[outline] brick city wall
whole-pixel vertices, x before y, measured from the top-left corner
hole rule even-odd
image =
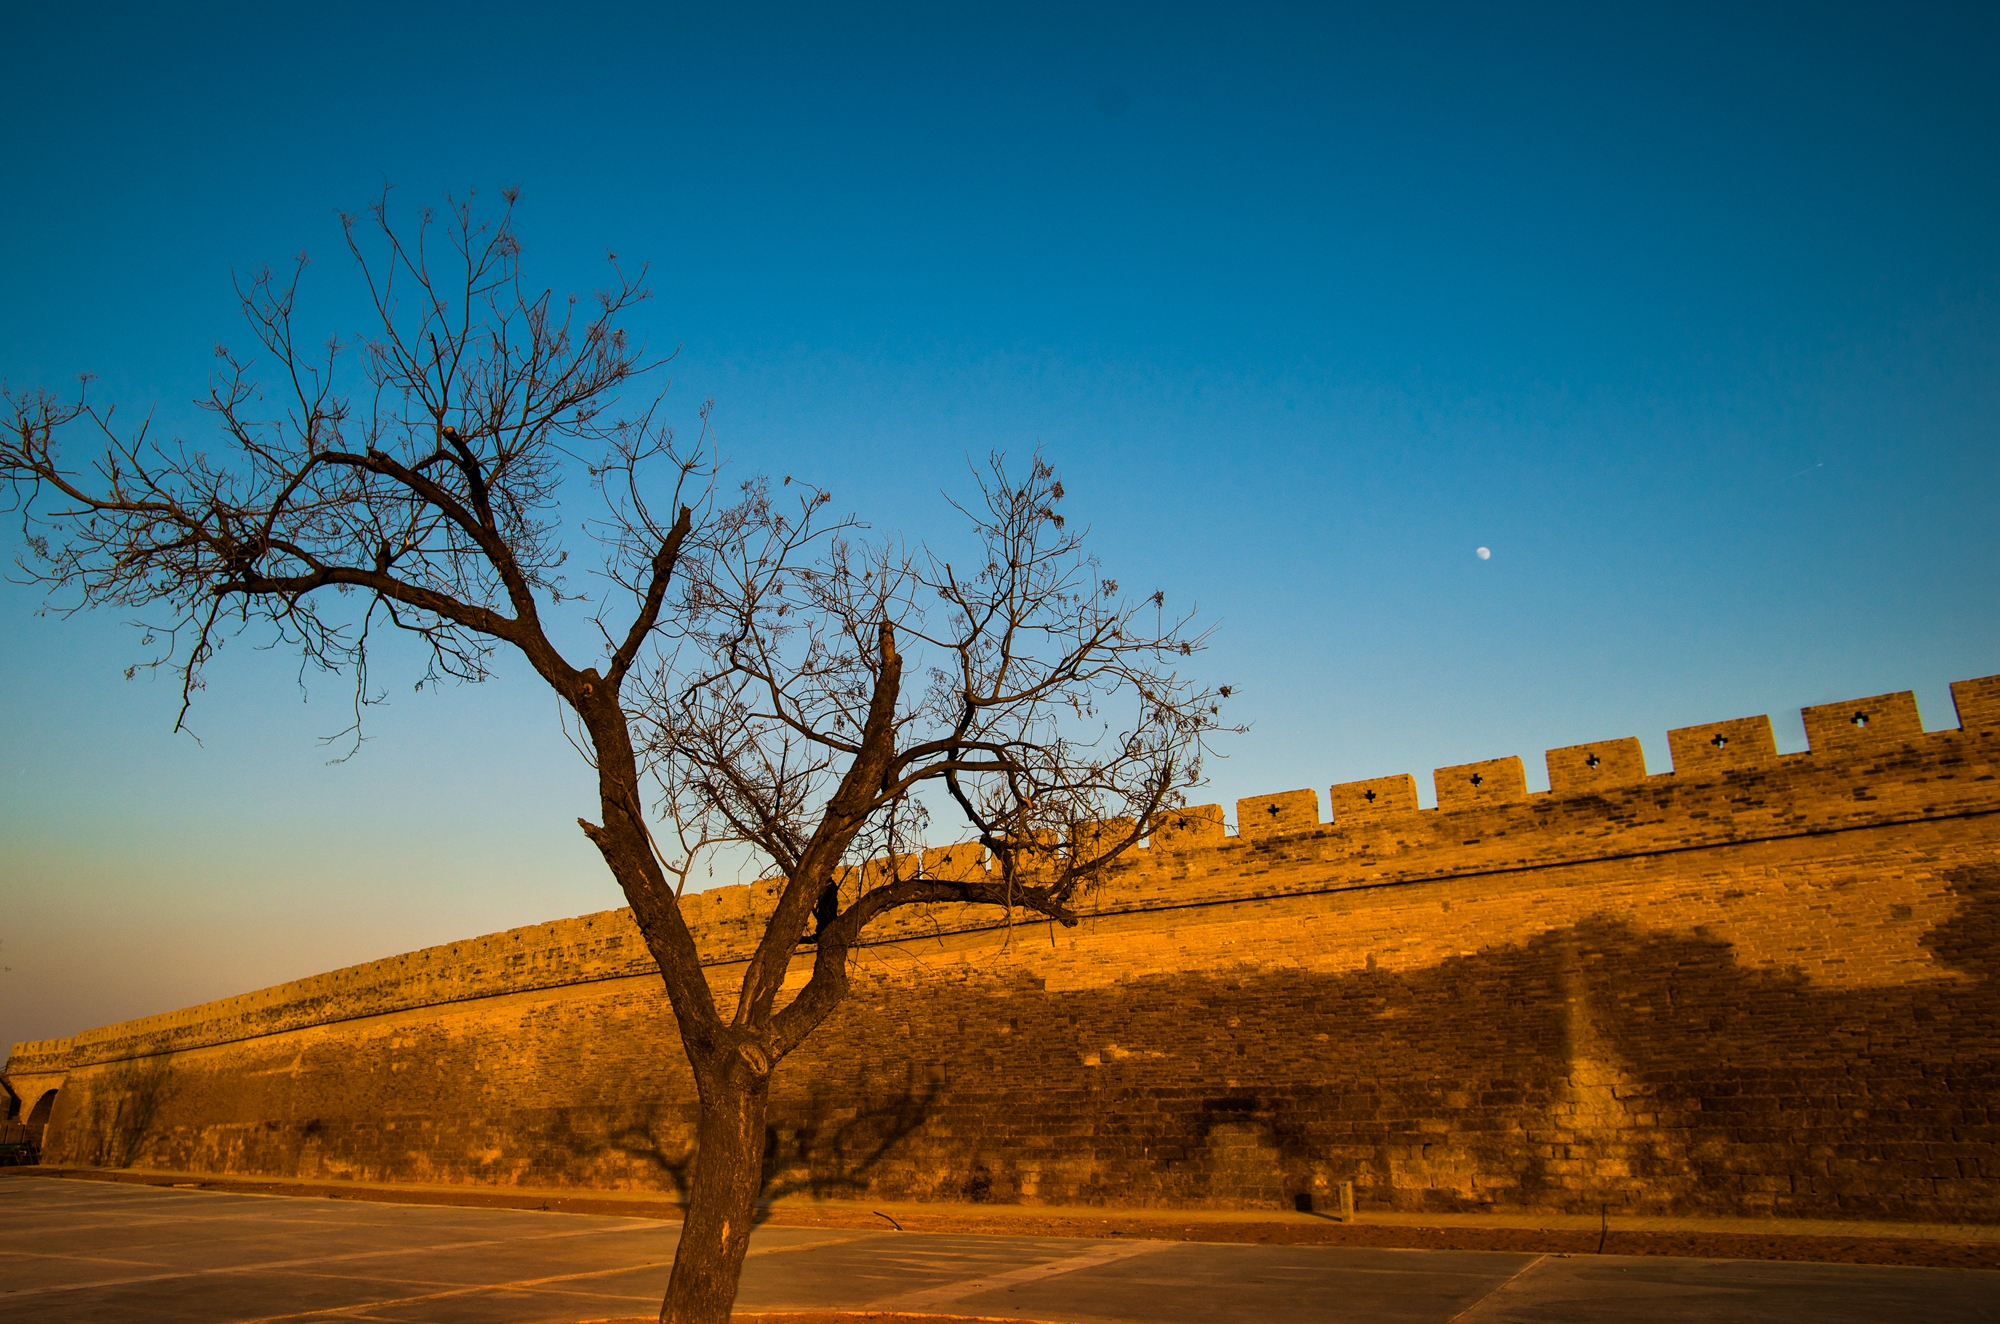
[[[942,910],[871,928],[848,1003],[777,1073],[768,1165],[772,1192],[894,1199],[1270,1207],[1353,1180],[1362,1209],[1519,1208],[2000,1221],[2000,676],[1953,686],[1962,729],[1925,733],[1907,692],[1805,710],[1810,753],[1778,755],[1766,717],[1670,732],[1674,772],[1648,776],[1636,739],[1550,751],[1548,793],[1529,794],[1518,758],[1437,770],[1437,810],[1419,810],[1409,776],[1333,786],[1329,825],[1312,790],[1239,801],[1235,836],[1214,806],[1181,815],[1099,888],[1080,926],[996,926],[992,912]],[[657,978],[625,910],[436,947],[186,1010],[14,1048],[4,1076],[24,1108],[49,1096],[45,1162],[273,1176],[675,1191],[685,1173],[692,1131],[692,1085]],[[774,887],[757,883],[687,900],[718,993],[731,995]],[[961,850],[927,855],[927,867],[977,865]]]

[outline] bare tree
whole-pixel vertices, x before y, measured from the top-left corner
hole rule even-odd
[[[1075,898],[1199,780],[1204,743],[1219,727],[1221,694],[1178,680],[1172,666],[1201,645],[1188,620],[1167,618],[1162,592],[1133,604],[1122,599],[1061,515],[1062,482],[1039,456],[1016,477],[995,457],[981,475],[964,561],[857,541],[847,522],[822,523],[827,494],[805,485],[788,503],[753,481],[739,504],[717,517],[682,600],[683,652],[647,676],[639,722],[647,766],[663,787],[662,814],[678,833],[667,867],[684,880],[706,849],[750,847],[785,881],[732,1005],[682,1017],[702,1105],[691,1206],[683,1244],[717,1245],[717,1255],[677,1261],[672,1291],[723,1309],[733,1293],[756,1193],[771,1069],[824,1022],[848,990],[850,956],[866,924],[903,906],[978,904],[1075,923]],[[935,817],[956,821],[946,837],[972,836],[968,849],[922,852]],[[811,974],[787,1003],[778,998],[802,944],[811,945]]]
[[[1224,695],[1178,680],[1172,668],[1203,642],[1157,595],[1127,603],[1060,515],[1061,483],[1039,456],[1017,480],[995,459],[967,509],[973,555],[962,563],[863,541],[858,523],[828,518],[829,497],[807,484],[749,482],[731,505],[718,500],[703,445],[677,450],[655,394],[623,411],[623,396],[653,365],[620,327],[646,290],[617,270],[593,307],[524,284],[509,195],[495,220],[458,201],[399,228],[382,198],[365,218],[346,217],[348,243],[374,303],[356,390],[344,387],[353,346],[300,342],[293,322],[303,258],[286,279],[261,271],[238,292],[263,360],[226,355],[207,401],[225,444],[214,454],[129,427],[87,398],[11,391],[0,459],[28,545],[21,565],[70,611],[109,605],[157,613],[142,664],[178,670],[182,721],[217,646],[246,629],[296,648],[308,664],[352,678],[356,740],[370,691],[368,641],[385,624],[421,642],[429,679],[482,680],[502,644],[518,651],[562,700],[599,778],[600,823],[581,822],[618,881],[660,971],[700,1098],[688,1211],[661,1320],[711,1323],[729,1317],[758,1193],[771,1071],[840,1004],[854,947],[867,923],[902,907],[955,902],[1074,921],[1077,895],[1194,783]],[[716,996],[678,903],[704,853],[748,848],[786,880],[734,1000]],[[582,597],[566,587],[558,493],[573,467],[587,467],[601,502],[585,532],[604,548],[604,591],[585,613],[601,643],[581,667],[553,643],[545,615]],[[942,811],[977,840],[945,868],[916,853]],[[778,998],[794,961],[812,972],[789,1002]],[[91,435],[78,462],[61,442],[78,429]]]

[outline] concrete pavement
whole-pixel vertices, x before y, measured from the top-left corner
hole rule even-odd
[[[766,1226],[755,1233],[738,1306],[744,1310],[883,1308],[1098,1324],[1296,1324],[1351,1320],[1385,1324],[1548,1324],[1696,1320],[1709,1324],[1796,1318],[1847,1324],[2000,1322],[2000,1272],[1878,1266],[1115,1239],[901,1233],[846,1228]],[[152,1322],[392,1321],[407,1324],[534,1324],[652,1313],[664,1288],[678,1224],[638,1218],[305,1199],[38,1178],[0,1180],[0,1316],[10,1324]]]

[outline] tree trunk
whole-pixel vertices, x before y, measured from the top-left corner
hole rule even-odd
[[[769,1076],[736,1062],[702,1105],[688,1206],[660,1319],[661,1324],[728,1324],[762,1182]]]

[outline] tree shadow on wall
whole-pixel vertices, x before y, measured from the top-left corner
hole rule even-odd
[[[1946,967],[1981,980],[1989,980],[2000,971],[2000,944],[1994,940],[2000,935],[2000,865],[1986,865],[1947,870],[1941,875],[1951,893],[1961,899],[1960,907],[1951,918],[1925,932],[1920,942]]]
[[[1281,975],[1135,987],[1153,1006],[1088,1006],[1077,1019],[1115,1022],[1129,1048],[1176,1047],[1209,1069],[1158,1087],[1160,1112],[1099,1118],[1100,1134],[1186,1156],[1157,1162],[1193,1198],[1269,1198],[1257,1187],[1274,1180],[1295,1192],[1351,1175],[1362,1192],[1404,1208],[1467,1209],[1493,1202],[1593,1210],[1603,1203],[1685,1212],[1760,1208],[1933,1218],[1996,1207],[1988,1174],[2000,1165],[1984,1121],[2000,1087],[2000,867],[1981,865],[1940,872],[1957,904],[1949,918],[1914,937],[1939,965],[1883,984],[1879,972],[1840,984],[1840,966],[1744,964],[1733,943],[1702,927],[1669,933],[1602,914],[1526,940],[1449,958],[1423,970]],[[1243,1051],[1277,1064],[1261,1082],[1214,1079],[1243,1073]],[[1116,1088],[1147,1086],[1145,1057],[1133,1056]],[[1884,920],[1909,919],[1909,908],[1883,901]],[[1235,1150],[1244,1169],[1267,1161],[1268,1177],[1230,1169]],[[1827,886],[1867,888],[1865,872]],[[1320,1040],[1324,1056],[1285,1048]]]
[[[653,1104],[640,1111],[628,1111],[601,1129],[579,1120],[579,1112],[586,1117],[598,1111],[556,1107],[540,1138],[543,1150],[564,1156],[570,1167],[581,1167],[611,1155],[622,1155],[663,1178],[669,1194],[683,1199],[688,1191],[695,1151],[693,1119],[683,1107]],[[570,1177],[581,1179],[581,1173],[571,1172]]]
[[[864,1093],[858,1088],[823,1087],[809,1091],[802,1102],[773,1103],[774,1118],[766,1125],[758,1224],[770,1217],[769,1202],[802,1192],[821,1200],[866,1192],[872,1174],[906,1138],[920,1129],[932,1114],[942,1090],[939,1081],[927,1080],[918,1088],[913,1070],[904,1090],[889,1098],[856,1107],[854,1101]],[[570,1108],[557,1109],[544,1137],[547,1147],[584,1163],[616,1153],[660,1176],[675,1199],[687,1198],[697,1149],[695,1115],[685,1106],[656,1104],[618,1119],[602,1132],[587,1131]]]
[[[787,1126],[767,1125],[763,1162],[763,1201],[803,1192],[818,1200],[865,1194],[872,1175],[906,1139],[921,1129],[932,1115],[943,1089],[940,1080],[928,1077],[919,1087],[913,1066],[900,1093],[868,1106],[854,1106],[853,1101],[865,1096],[858,1084],[830,1092],[825,1087],[809,1090],[802,1105],[785,1108]],[[829,1094],[849,1103],[842,1107],[831,1101]],[[769,1211],[760,1209],[760,1221]]]
[[[129,1168],[140,1158],[172,1093],[171,1066],[167,1054],[162,1052],[120,1065],[92,1082],[90,1106],[84,1130],[89,1139],[86,1149],[90,1166]]]

